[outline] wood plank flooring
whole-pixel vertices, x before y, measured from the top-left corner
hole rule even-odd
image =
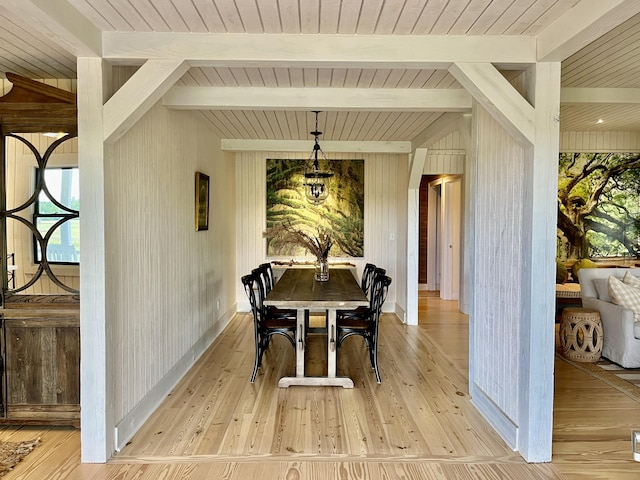
[[[419,327],[406,327],[395,316],[385,315],[381,323],[380,362],[383,384],[377,385],[361,338],[348,339],[339,351],[338,374],[350,376],[356,384],[354,390],[326,387],[296,387],[277,389],[277,379],[294,373],[294,352],[289,344],[276,337],[267,353],[255,384],[248,383],[253,363],[253,343],[250,316],[239,314],[126,447],[106,465],[80,464],[80,432],[68,428],[6,427],[0,431],[0,440],[17,441],[41,436],[42,444],[5,479],[35,480],[198,479],[226,478],[342,479],[614,479],[640,478],[640,463],[633,462],[631,454],[631,429],[640,428],[640,405],[611,387],[560,360],[556,361],[553,461],[549,464],[526,464],[518,454],[510,450],[471,405],[467,387],[468,335],[467,317],[458,313],[456,304],[428,296],[420,296]],[[306,371],[318,374],[326,367],[323,337],[313,335],[309,340],[310,355]]]

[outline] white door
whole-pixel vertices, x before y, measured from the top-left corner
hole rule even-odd
[[[441,245],[442,243],[441,281],[440,288],[441,298],[445,300],[458,300],[460,288],[461,216],[461,194],[462,190],[461,181],[459,177],[446,178],[443,183]]]

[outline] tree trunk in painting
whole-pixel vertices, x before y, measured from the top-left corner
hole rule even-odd
[[[558,257],[565,259],[620,256],[637,258],[639,253],[640,227],[640,154],[592,153],[561,153],[559,165],[558,213]]]

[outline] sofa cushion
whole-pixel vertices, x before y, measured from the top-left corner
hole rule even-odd
[[[592,282],[595,288],[599,299],[608,302],[612,302],[611,298],[609,294],[609,282],[608,278],[593,278]]]
[[[640,289],[628,285],[624,283],[619,279],[613,276],[610,276],[608,282],[609,288],[609,292],[612,302],[629,309],[633,311],[636,322],[640,321]]]
[[[640,279],[637,277],[633,275],[628,271],[626,271],[624,276],[622,280],[623,282],[624,283],[630,286],[640,289]]]

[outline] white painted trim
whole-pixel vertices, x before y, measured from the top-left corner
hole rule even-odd
[[[419,189],[420,185],[425,162],[426,162],[427,150],[426,148],[418,148],[413,154],[410,163],[409,181],[408,188],[411,189]]]
[[[184,86],[173,86],[163,97],[162,102],[165,107],[175,109],[205,110],[209,109],[274,110],[312,110],[321,104],[324,111],[391,111],[414,112],[419,111],[446,112],[471,111],[471,97],[465,89],[432,89],[316,88],[218,87]]]
[[[444,35],[440,36],[312,34],[234,34],[151,32],[122,32],[104,31],[103,36],[103,57],[116,63],[134,64],[146,59],[173,58],[188,60],[193,66],[264,67],[307,68],[383,68],[430,69],[447,68],[453,62],[533,63],[536,59],[536,41],[534,37],[520,36],[466,36]]]
[[[405,323],[408,325],[418,325],[418,291],[419,267],[418,263],[419,249],[419,188],[408,188],[407,219],[407,278],[407,310]]]
[[[470,385],[470,395],[472,398],[472,403],[485,419],[501,437],[507,444],[511,448],[517,452],[519,429],[505,413],[499,409],[491,399],[480,389],[475,385]]]
[[[223,321],[217,322],[202,336],[168,372],[123,419],[118,422],[115,427],[116,451],[120,451],[139,429],[149,418],[171,392],[184,376],[207,350],[214,341],[227,326],[235,314],[238,307],[234,306],[222,316]]]
[[[235,139],[221,139],[221,149],[224,151],[244,151],[248,152],[252,151],[265,152],[311,152],[313,146],[313,142],[309,140],[257,140]],[[321,141],[322,148],[325,153],[385,153],[406,154],[410,153],[411,142],[379,142],[371,141],[367,142],[345,141]]]
[[[383,305],[382,313],[392,313],[396,315],[404,324],[407,324],[407,318],[406,311],[397,303],[393,303],[390,307],[386,308],[385,309]]]

